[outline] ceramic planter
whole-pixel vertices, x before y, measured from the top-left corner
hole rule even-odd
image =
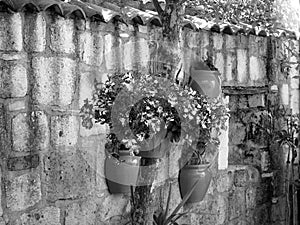
[[[219,96],[221,92],[221,82],[220,75],[218,71],[213,71],[205,69],[204,68],[203,66],[200,66],[196,64],[190,68],[191,80],[189,84],[193,89],[194,90],[199,92],[200,93],[208,96],[214,98]]]
[[[193,186],[195,182],[199,181],[195,189],[187,201],[187,203],[193,203],[202,201],[207,191],[211,181],[212,175],[209,169],[208,168],[207,170],[208,164],[204,164],[206,165],[189,165],[185,166],[180,170],[179,177],[179,182],[181,197],[185,196]]]
[[[128,151],[120,151],[120,155],[119,160],[111,156],[105,159],[105,176],[108,189],[111,194],[126,193],[130,193],[130,185],[135,187],[137,182],[140,162],[141,157],[135,156],[130,156]]]
[[[150,150],[148,148],[147,150],[143,149],[139,152],[138,156],[140,156],[144,158],[163,158],[168,150],[169,150],[170,141],[168,139],[164,139],[154,148]]]

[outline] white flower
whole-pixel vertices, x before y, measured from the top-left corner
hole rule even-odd
[[[121,118],[119,119],[123,126],[125,125],[125,121],[127,121],[123,118]]]

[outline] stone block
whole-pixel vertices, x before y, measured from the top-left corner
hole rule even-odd
[[[65,225],[92,225],[96,224],[97,204],[93,201],[85,201],[83,202],[78,203],[74,203],[72,204],[67,206],[65,212]],[[104,207],[106,206],[101,206]]]
[[[104,36],[104,41],[105,45],[104,50],[104,58],[106,67],[106,71],[113,72],[119,69],[120,61],[119,61],[120,59],[118,55],[120,48],[119,50],[120,45],[119,44],[119,40],[116,39],[113,34],[108,34]]]
[[[97,194],[102,195],[104,190],[108,189],[107,188],[104,171],[105,159],[106,158],[105,149],[106,136],[104,135],[98,135],[100,136],[95,136],[80,138],[78,142],[78,147],[82,156],[83,159],[90,167],[92,169],[96,172],[96,186]]]
[[[223,85],[225,85],[229,86],[234,84],[236,79],[236,68],[237,62],[236,55],[232,53],[226,53],[225,58],[224,74],[222,75],[224,76],[223,80]]]
[[[12,119],[12,136],[13,150],[19,152],[27,152],[35,150],[37,151],[44,150],[48,148],[49,140],[49,134],[47,116],[41,111],[36,111],[31,114],[30,118],[26,113],[20,113],[13,118]]]
[[[7,126],[9,122],[7,118],[6,110],[4,104],[1,104],[0,102],[0,156],[3,157],[7,154],[8,151],[11,151],[11,141]]]
[[[61,53],[70,54],[75,53],[74,34],[74,20],[72,19],[68,19],[61,17],[57,15],[56,17],[55,15],[54,21],[55,22],[51,23],[50,30],[50,47],[53,51]]]
[[[102,203],[102,207],[99,207],[98,211],[99,219],[99,220],[104,221],[106,221],[116,216],[119,216],[124,215],[130,211],[130,203],[129,198],[123,195],[109,195],[104,198]]]
[[[244,218],[237,218],[239,219],[235,219],[228,222],[228,225],[253,225],[251,224],[255,225],[254,224],[248,221]]]
[[[137,47],[135,39],[132,36],[128,41],[124,41],[122,51],[123,49],[122,56],[122,60],[123,66],[126,71],[133,70],[134,66],[135,66],[136,60],[139,60],[138,56],[136,59],[135,54],[137,50]]]
[[[270,213],[269,204],[264,204],[266,205],[263,205],[256,207],[255,212],[253,218],[254,224],[257,224],[266,225],[270,224]]]
[[[100,32],[93,33],[89,31],[86,31],[79,34],[79,53],[82,61],[87,64],[89,65],[93,65],[99,67],[101,66],[103,59],[104,47],[103,34]]]
[[[258,85],[263,85],[267,82],[265,82],[266,76],[266,65],[265,61],[261,58],[255,57],[256,56],[251,56],[249,60],[249,64],[250,82],[253,86]]]
[[[25,19],[25,29],[24,33],[25,37],[24,38],[24,42],[26,46],[26,49],[33,52],[42,52],[45,50],[46,42],[46,20],[44,16],[40,13],[36,14],[26,14]]]
[[[21,17],[20,13],[14,13],[10,14],[6,13],[1,13],[0,18],[0,50],[5,51],[21,51],[23,47],[22,17]]]
[[[145,73],[148,73],[149,68],[150,56],[150,51],[149,44],[147,40],[143,38],[139,38],[137,42],[136,49],[136,60],[135,60],[139,69]]]
[[[249,50],[251,57],[252,55],[257,56],[266,56],[267,52],[267,38],[263,37],[261,37],[254,35],[249,35]]]
[[[60,209],[56,207],[50,206],[48,207],[36,210],[30,211],[29,213],[25,213],[21,215],[19,219],[17,219],[15,225],[61,225],[60,220]]]
[[[57,105],[61,107],[65,107],[71,104],[74,97],[75,90],[76,74],[76,66],[75,61],[68,58],[56,57],[44,58],[46,57],[35,57],[32,62],[34,80],[36,81],[32,84],[33,88],[33,98],[36,103],[49,106],[50,105]]]
[[[90,166],[79,152],[76,152],[55,150],[48,153],[44,158],[45,165],[44,166],[44,173],[43,180],[45,192],[47,199],[51,201],[55,201],[61,199],[77,199],[86,197],[92,195],[95,190],[95,175],[96,171]]]
[[[15,111],[24,110],[26,107],[26,100],[13,100],[15,101],[11,101],[8,106],[9,111]]]
[[[246,95],[240,95],[239,94],[238,99],[239,97],[238,104],[239,109],[247,109],[248,107],[248,96]]]
[[[212,32],[213,46],[214,50],[221,50],[223,47],[224,40],[224,36],[222,34],[214,32],[213,34]]]
[[[248,212],[250,210],[248,209],[253,209],[255,208],[257,204],[256,199],[257,199],[256,194],[257,196],[256,188],[255,186],[251,186],[246,189],[246,208]]]
[[[219,71],[221,80],[224,80],[225,79],[224,74],[224,56],[222,52],[217,52],[219,53],[216,53],[214,60],[214,65],[218,70]]]
[[[254,95],[248,96],[248,101],[249,107],[253,108],[260,107],[264,107],[265,105],[265,95],[261,94],[258,94]]]
[[[260,182],[260,178],[261,176],[260,171],[256,168],[252,166],[249,166],[245,169],[248,171],[249,177],[249,182],[254,183],[252,184],[258,183]]]
[[[15,177],[9,176],[5,182],[6,198],[7,203],[7,207],[9,210],[16,211],[24,210],[38,203],[41,199],[41,182],[39,174],[33,172],[31,173],[30,173]]]
[[[239,34],[236,36],[236,40],[237,48],[240,49],[247,49],[249,48],[248,44],[249,46],[249,37],[244,35],[245,34]]]
[[[13,150],[19,152],[27,152],[31,150],[27,148],[27,145],[30,135],[29,127],[27,119],[27,114],[25,113],[21,113],[17,115],[12,119],[12,132],[13,146]]]
[[[286,200],[284,197],[280,197],[277,202],[276,204],[272,204],[271,209],[271,215],[272,221],[273,223],[277,221],[283,221],[285,220],[287,207]]]
[[[231,119],[230,118],[229,131],[229,143],[232,144],[239,144],[243,143],[244,140],[246,136],[246,128],[244,124],[236,122],[231,121]]]
[[[24,97],[26,95],[28,86],[27,83],[27,70],[26,66],[22,61],[18,60],[8,61],[4,61],[0,60],[0,64],[2,68],[0,72],[0,98],[20,97]]]
[[[245,217],[246,210],[245,209],[245,193],[244,189],[235,189],[235,190],[229,193],[228,200],[228,219],[231,220]]]
[[[234,185],[237,187],[244,187],[248,185],[249,181],[249,175],[247,170],[236,170],[234,174]]]
[[[196,48],[198,47],[197,42],[198,41],[200,40],[197,40],[197,33],[199,32],[195,32],[190,29],[185,29],[184,32],[184,44],[186,48],[190,48],[191,49]]]
[[[224,34],[226,35],[224,35],[225,39],[225,47],[228,53],[230,51],[235,51],[237,38],[236,36]]]
[[[237,80],[239,85],[246,85],[249,78],[249,76],[248,71],[249,73],[248,66],[248,57],[247,50],[241,49],[237,49]]]
[[[235,174],[231,171],[227,171],[221,172],[219,171],[216,177],[216,182],[215,180],[216,186],[217,191],[221,193],[229,191],[233,186],[233,174]]]
[[[36,168],[39,164],[39,155],[37,154],[33,154],[35,155],[30,155],[17,157],[9,158],[7,162],[7,166],[8,170],[12,171],[16,171],[25,170]]]
[[[65,146],[66,147],[73,147],[77,144],[79,127],[78,117],[76,116],[68,116],[64,115],[66,116],[52,116],[51,119],[51,142],[52,146],[56,148]]]
[[[3,214],[2,203],[2,188],[0,188],[0,219]],[[2,181],[2,171],[0,168],[0,178]],[[0,225],[2,225],[1,222],[1,218],[0,221]]]
[[[299,93],[299,89],[295,89],[290,91],[291,95],[290,98],[292,111],[294,115],[295,114],[299,113],[299,106],[300,100]]]

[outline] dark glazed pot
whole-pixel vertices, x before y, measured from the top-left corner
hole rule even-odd
[[[203,165],[187,165],[183,167],[180,171],[179,176],[179,182],[181,197],[185,196],[197,181],[200,180],[197,184],[195,189],[187,201],[187,203],[193,203],[202,201],[207,191],[211,181],[212,175],[210,171],[207,167],[208,167],[208,163]]]
[[[126,193],[130,193],[130,186],[135,187],[137,182],[140,162],[141,157],[135,156],[131,156],[128,151],[120,151],[120,155],[119,160],[111,156],[105,159],[105,174],[108,191],[112,194]]]
[[[163,139],[158,145],[158,146],[150,150],[143,150],[143,149],[139,152],[138,156],[140,156],[144,158],[163,158],[170,149],[170,141],[166,139]]]

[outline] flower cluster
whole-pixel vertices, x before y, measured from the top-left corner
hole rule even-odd
[[[195,145],[200,142],[205,142],[214,141],[210,135],[212,127],[216,130],[223,129],[227,116],[227,110],[219,99],[210,99],[200,94],[188,87],[182,87],[159,75],[154,76],[150,75],[143,75],[136,72],[126,72],[128,73],[114,74],[109,76],[107,81],[103,84],[96,82],[92,101],[86,100],[84,105],[81,110],[82,124],[87,128],[92,128],[93,120],[97,123],[106,124],[110,126],[109,142],[108,144],[113,151],[117,151],[120,146],[128,148],[133,152],[139,151],[142,148],[150,149],[163,139],[167,139],[172,142],[177,142],[181,140],[190,145]]]

